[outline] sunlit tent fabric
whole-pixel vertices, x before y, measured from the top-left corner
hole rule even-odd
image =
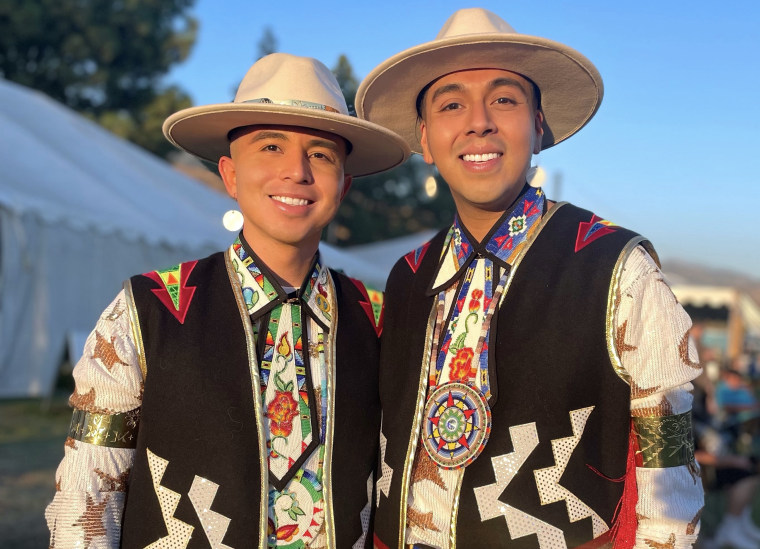
[[[133,274],[166,267],[184,260],[201,257],[228,246],[234,237],[221,226],[221,216],[235,204],[228,198],[173,169],[169,164],[108,132],[45,95],[0,79],[0,245],[0,398],[48,395],[53,388],[59,367],[68,350],[67,340],[81,341],[81,334],[91,331],[98,316],[120,289],[122,281]],[[326,263],[344,270],[351,276],[372,278],[376,270],[332,248],[322,247]],[[82,348],[70,350],[75,356]]]
[[[33,396],[49,394],[66,349],[65,344],[68,334],[91,330],[98,315],[120,289],[121,281],[132,274],[165,266],[216,250],[229,236],[218,221],[232,201],[173,170],[170,165],[119,138],[44,95],[0,79],[0,164],[2,168],[0,197],[0,397]]]

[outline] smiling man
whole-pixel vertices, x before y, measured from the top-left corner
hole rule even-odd
[[[532,156],[578,132],[595,115],[603,95],[601,77],[591,62],[575,50],[551,40],[520,34],[495,14],[478,8],[456,11],[434,40],[399,53],[375,68],[360,85],[356,100],[358,115],[398,132],[448,183],[458,211],[452,226],[398,261],[388,279],[380,374],[382,420],[375,536],[375,547],[453,548],[688,547],[697,539],[703,494],[691,440],[691,380],[701,372],[688,332],[691,322],[664,281],[652,247],[643,237],[572,205],[550,201],[533,178]]]
[[[74,371],[76,389],[70,400],[75,410],[63,460],[56,475],[57,494],[46,512],[53,547],[211,547],[306,548],[371,546],[374,474],[380,417],[377,383],[382,295],[324,265],[318,251],[321,232],[333,218],[354,177],[375,173],[404,162],[410,149],[397,135],[375,124],[349,116],[338,82],[324,65],[313,59],[274,53],[257,61],[243,78],[234,102],[185,109],[169,117],[163,126],[166,137],[177,146],[218,166],[228,192],[238,203],[243,217],[242,232],[225,252],[131,278],[99,320]]]

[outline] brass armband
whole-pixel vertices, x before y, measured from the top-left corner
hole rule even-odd
[[[641,466],[645,468],[664,468],[688,465],[694,462],[694,449],[691,411],[676,415],[659,417],[634,417],[633,422],[638,441],[639,449],[638,453],[643,462]]]
[[[75,409],[72,418],[69,430],[69,437],[78,441],[100,446],[114,448],[127,448],[131,449],[136,447],[136,439],[139,423],[139,408],[128,412],[119,414],[101,414],[91,413],[83,410]]]

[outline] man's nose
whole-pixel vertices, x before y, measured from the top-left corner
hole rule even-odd
[[[313,175],[309,158],[307,154],[300,152],[296,154],[289,154],[285,159],[285,164],[281,171],[281,178],[284,180],[290,180],[296,183],[303,184],[309,184],[313,183]]]
[[[469,110],[467,129],[467,134],[474,134],[478,136],[482,136],[490,134],[496,129],[493,119],[487,105],[480,103],[474,103]]]

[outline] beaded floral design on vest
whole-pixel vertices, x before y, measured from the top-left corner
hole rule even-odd
[[[252,318],[257,345],[263,409],[267,431],[268,460],[270,473],[269,512],[269,546],[301,548],[319,536],[324,522],[324,501],[321,484],[324,455],[324,421],[319,420],[326,416],[326,379],[324,375],[324,341],[334,314],[330,309],[328,272],[318,259],[299,291],[288,295],[238,239],[233,245],[235,269],[244,268],[246,272],[238,271],[244,298]],[[315,371],[322,373],[318,380]]]
[[[439,288],[435,337],[443,336],[440,346],[437,340],[433,344],[435,363],[430,369],[429,390],[423,434],[423,445],[432,459],[440,466],[447,469],[465,467],[477,458],[487,442],[490,431],[490,410],[487,400],[492,396],[488,371],[488,353],[491,321],[508,279],[510,262],[520,251],[542,216],[546,197],[540,188],[530,188],[481,247],[472,245],[457,219],[450,230],[443,248],[441,265],[433,287]],[[451,303],[448,323],[444,318],[447,301]],[[496,284],[495,272],[501,274]],[[461,280],[458,291],[456,280]]]

